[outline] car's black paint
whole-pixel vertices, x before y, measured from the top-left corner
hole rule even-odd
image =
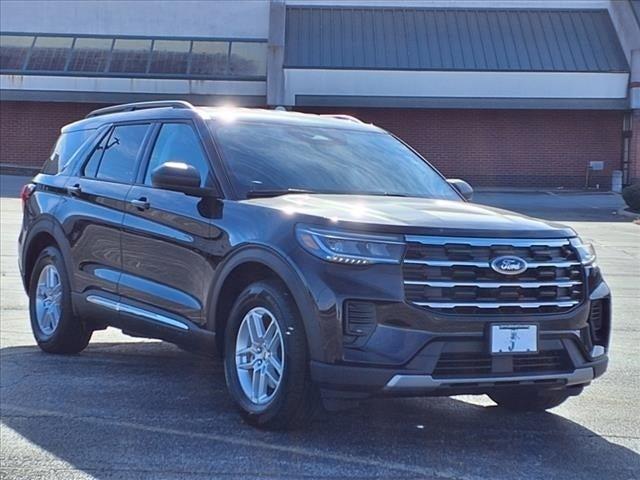
[[[489,319],[484,315],[452,315],[426,310],[405,302],[401,265],[352,266],[331,264],[308,254],[299,244],[294,233],[297,223],[365,232],[452,236],[553,239],[574,237],[576,232],[566,227],[467,202],[378,196],[289,194],[272,198],[239,199],[230,183],[213,138],[201,117],[192,111],[162,108],[93,117],[80,122],[83,128],[98,128],[94,144],[111,125],[127,122],[147,122],[152,125],[139,155],[136,180],[132,185],[81,177],[82,159],[80,155],[58,175],[37,175],[33,181],[37,188],[27,201],[20,239],[20,266],[25,283],[39,235],[50,235],[64,255],[73,291],[74,309],[95,326],[113,325],[131,334],[154,337],[211,351],[216,334],[222,334],[226,320],[219,307],[230,300],[224,297],[228,283],[244,265],[258,265],[281,280],[293,297],[303,322],[313,368],[323,384],[347,389],[345,382],[328,382],[326,372],[364,372],[360,380],[353,379],[351,388],[379,389],[388,372],[419,372],[410,364],[431,341],[446,339],[474,342],[484,337]],[[211,164],[213,195],[196,196],[142,184],[146,165],[161,122],[188,121],[198,133]],[[375,303],[377,325],[368,338],[356,346],[344,342],[344,302],[356,299]],[[542,332],[570,332],[586,327],[590,304],[590,299],[565,313],[519,315],[518,321],[537,323]],[[129,313],[109,311],[87,300],[92,295],[99,295],[113,302],[122,302],[183,323],[188,329],[180,329]],[[589,352],[581,342],[574,341],[584,366],[592,363]],[[489,320],[511,320],[511,316],[498,316]],[[599,295],[609,298],[605,284]],[[599,285],[589,285],[589,293]],[[79,127],[74,123],[64,130]],[[86,155],[91,146],[83,146]]]

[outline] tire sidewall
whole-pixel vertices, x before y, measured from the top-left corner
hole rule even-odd
[[[296,341],[293,335],[304,335],[304,332],[296,331],[295,319],[289,307],[282,297],[284,292],[263,281],[250,286],[240,294],[231,312],[225,335],[224,363],[225,377],[230,394],[252,423],[266,423],[279,413],[286,399],[287,392],[291,386],[292,379],[295,370],[307,367],[304,365],[305,359],[297,358],[294,353],[297,349],[293,348],[292,342]],[[273,314],[282,334],[284,349],[284,364],[281,382],[273,399],[267,405],[256,405],[247,398],[241,386],[237,375],[235,353],[237,335],[244,316],[254,307],[264,307]]]
[[[64,329],[64,324],[68,323],[73,313],[72,309],[70,291],[70,285],[64,263],[60,251],[54,247],[46,247],[40,254],[35,263],[33,268],[29,285],[29,307],[32,330],[36,341],[41,345],[53,344],[58,342]],[[60,307],[60,319],[54,331],[50,334],[45,334],[41,329],[37,320],[35,304],[38,280],[41,272],[48,265],[53,265],[58,272],[62,286],[62,291]]]

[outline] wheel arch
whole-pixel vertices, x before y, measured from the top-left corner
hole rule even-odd
[[[71,267],[70,252],[70,246],[64,235],[62,228],[56,221],[48,217],[44,217],[31,227],[24,243],[22,259],[22,278],[24,287],[28,291],[30,280],[35,263],[40,253],[43,249],[51,246],[56,248],[62,252],[62,259],[68,272],[69,280],[73,290],[74,285]]]
[[[228,316],[239,293],[250,284],[264,279],[274,279],[282,283],[291,295],[297,308],[304,326],[311,359],[320,360],[324,358],[321,348],[311,338],[320,338],[320,327],[316,321],[315,306],[303,277],[290,261],[280,254],[264,247],[252,247],[242,247],[220,266],[219,273],[210,297],[207,322],[207,328],[215,332],[218,352],[223,353],[224,335]]]

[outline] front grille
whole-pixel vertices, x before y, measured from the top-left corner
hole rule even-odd
[[[466,314],[487,314],[554,313],[568,310],[579,304],[584,298],[584,285],[583,270],[574,250],[567,239],[502,239],[407,236],[408,246],[403,265],[405,296],[408,301],[422,307],[447,313]],[[518,256],[527,262],[528,268],[522,273],[515,275],[507,275],[494,271],[490,266],[491,260],[504,255]]]
[[[433,372],[433,378],[462,377],[470,377],[481,376],[548,373],[552,372],[559,373],[570,372],[574,368],[566,350],[551,350],[533,354],[495,357],[487,354],[465,352],[463,353],[442,353]],[[494,371],[493,364],[496,359],[502,362],[502,368],[498,371]],[[504,369],[504,359],[511,363],[510,369]]]

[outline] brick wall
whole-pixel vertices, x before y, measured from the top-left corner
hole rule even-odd
[[[18,165],[40,167],[48,156],[63,126],[84,117],[88,112],[101,106],[92,104],[78,103],[1,101],[0,106],[0,163]]]
[[[598,182],[602,188],[610,188],[611,171],[620,168],[622,139],[622,113],[605,111],[445,110],[401,109],[324,109],[316,108],[308,111],[320,113],[334,112],[351,114],[365,121],[374,123],[398,135],[419,151],[447,176],[462,178],[477,186],[558,187],[584,187],[587,163],[593,160],[605,162],[605,171],[595,172],[590,181],[592,187]],[[48,155],[63,125],[84,117],[90,110],[101,107],[93,104],[42,102],[0,102],[0,163],[34,166],[40,166]],[[640,133],[632,138],[632,148],[640,153]],[[634,130],[640,132],[640,121],[636,111]],[[640,176],[640,167],[636,165],[635,176]]]
[[[367,122],[371,122],[398,135],[422,154],[448,177],[460,177],[477,186],[558,187],[584,187],[588,161],[605,161],[605,171],[592,173],[590,185],[600,184],[601,188],[611,188],[611,170],[621,169],[622,125],[623,113],[613,111],[553,111],[531,110],[450,110],[342,108],[338,109],[325,109],[316,108],[307,110],[319,113],[344,113],[353,115]]]

